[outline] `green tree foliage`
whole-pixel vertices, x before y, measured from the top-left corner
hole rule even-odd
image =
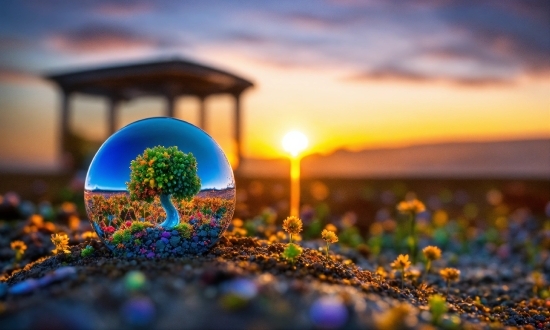
[[[187,154],[179,150],[176,146],[166,148],[161,146],[146,149],[144,153],[131,162],[131,170],[130,181],[126,183],[132,200],[142,200],[150,203],[156,195],[169,195],[178,200],[189,200],[199,192],[201,185],[201,181],[197,174],[197,163],[195,157],[190,153]]]

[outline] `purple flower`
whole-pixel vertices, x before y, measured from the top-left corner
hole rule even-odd
[[[170,232],[166,231],[165,231],[160,235],[164,238],[170,238],[171,236]]]
[[[154,258],[155,257],[155,253],[154,252],[150,252],[145,256],[148,258]]]

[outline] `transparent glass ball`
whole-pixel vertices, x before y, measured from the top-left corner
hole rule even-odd
[[[117,256],[132,257],[161,258],[204,253],[215,244],[230,224],[235,206],[235,182],[232,169],[222,149],[207,133],[192,124],[173,118],[157,117],[137,121],[116,132],[104,142],[92,160],[85,180],[85,207],[92,226],[100,238]]]

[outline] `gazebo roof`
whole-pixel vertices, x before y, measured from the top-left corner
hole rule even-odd
[[[172,60],[119,65],[58,74],[47,75],[46,78],[55,82],[66,92],[74,92],[120,99],[130,99],[140,96],[167,96],[192,95],[202,97],[214,94],[238,94],[248,88],[254,86],[252,82],[227,72],[195,63],[179,59],[170,59]]]

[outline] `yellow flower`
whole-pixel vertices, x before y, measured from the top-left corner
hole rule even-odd
[[[324,229],[321,234],[322,238],[322,239],[328,243],[334,243],[338,242],[338,238],[334,231]]]
[[[400,304],[389,309],[384,312],[375,314],[374,319],[378,330],[379,329],[404,329],[411,328],[410,324],[416,324],[417,320],[413,313],[415,309],[410,305],[406,303],[398,303]]]
[[[387,273],[384,269],[383,267],[379,266],[376,270],[376,274],[380,275],[381,277],[385,278],[387,277]]]
[[[79,217],[72,215],[71,215],[68,220],[69,227],[72,231],[76,231],[80,226],[80,221]]]
[[[90,239],[95,238],[97,237],[96,233],[89,231],[84,231],[86,232],[82,233],[82,239]]]
[[[232,223],[235,228],[241,228],[244,224],[243,220],[239,219],[240,218],[236,218],[232,220]]]
[[[59,234],[52,234],[51,237],[52,242],[55,246],[57,248],[52,251],[55,255],[62,252],[66,253],[70,253],[70,249],[69,251],[68,246],[69,239],[66,233],[61,233]]]
[[[402,213],[413,213],[417,214],[425,211],[426,209],[424,204],[420,201],[416,199],[410,199],[412,200],[408,200],[400,202],[397,207],[398,211]]]
[[[446,281],[456,281],[458,280],[460,275],[460,271],[458,269],[452,268],[445,268],[439,271],[442,278]]]
[[[302,220],[295,216],[288,216],[283,222],[283,229],[290,234],[297,234],[302,231]]]
[[[287,239],[287,238],[286,234],[282,231],[277,231],[276,235],[278,240],[282,241]]]
[[[390,264],[390,266],[394,269],[404,270],[410,267],[411,263],[409,260],[409,255],[406,255],[400,254],[393,263]]]
[[[440,259],[441,255],[441,251],[438,247],[434,246],[428,246],[422,250],[423,253],[426,258],[427,259],[431,261]]]
[[[337,231],[337,227],[330,223],[326,225],[325,228],[325,229],[336,233]]]
[[[35,226],[40,227],[43,225],[44,221],[43,222],[43,218],[41,215],[33,214],[29,219],[29,223]]]
[[[11,245],[11,249],[17,253],[23,254],[27,248],[26,244],[22,241],[18,240],[11,242],[10,247]]]

